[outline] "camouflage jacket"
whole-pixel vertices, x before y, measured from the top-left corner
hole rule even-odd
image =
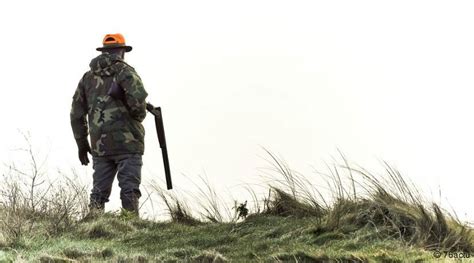
[[[90,64],[90,70],[83,75],[74,94],[70,115],[71,124],[75,139],[79,147],[83,147],[88,144],[87,137],[90,132],[91,143],[93,156],[105,156],[130,153],[144,154],[144,138],[145,132],[141,123],[146,115],[146,104],[145,99],[148,95],[144,88],[141,80],[134,69],[123,61],[119,56],[104,53],[93,59]],[[108,91],[114,81],[124,90],[123,100],[115,99],[108,95]]]

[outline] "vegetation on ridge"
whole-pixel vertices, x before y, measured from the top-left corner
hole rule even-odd
[[[433,251],[449,251],[467,255],[474,252],[474,235],[471,227],[455,218],[434,203],[428,205],[413,185],[409,184],[396,169],[385,163],[386,172],[384,176],[377,176],[361,168],[352,168],[342,154],[344,165],[328,166],[329,174],[318,173],[318,178],[324,178],[325,188],[316,180],[302,175],[292,170],[279,158],[267,151],[271,164],[268,194],[260,199],[252,188],[247,188],[254,200],[247,203],[236,199],[233,211],[222,211],[219,198],[209,185],[199,191],[207,199],[201,202],[201,212],[189,208],[188,202],[182,197],[154,186],[152,193],[161,198],[170,215],[170,220],[165,222],[140,219],[125,213],[108,213],[91,220],[86,220],[88,188],[65,176],[59,181],[47,182],[36,160],[31,154],[30,169],[21,170],[13,165],[3,176],[4,181],[0,187],[0,261],[20,261],[62,262],[85,261],[134,262],[176,262],[185,261],[204,262],[249,261],[272,262],[278,261],[291,262],[356,262],[379,261],[403,262],[408,261],[434,261]]]

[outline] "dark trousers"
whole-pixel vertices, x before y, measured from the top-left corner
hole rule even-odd
[[[104,211],[105,203],[109,201],[109,197],[111,193],[112,186],[116,173],[119,183],[119,187],[121,188],[120,195],[122,203],[122,208],[135,213],[138,214],[138,201],[141,195],[139,188],[141,180],[142,156],[139,154],[122,154],[124,155],[119,155],[100,157],[93,157],[93,167],[94,171],[93,176],[93,188],[90,197],[90,208]]]

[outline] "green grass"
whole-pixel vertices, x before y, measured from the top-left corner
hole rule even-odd
[[[25,237],[23,245],[14,249],[4,250],[6,257],[30,261],[42,259],[70,259],[84,261],[112,261],[137,262],[141,260],[158,261],[205,261],[214,258],[236,262],[258,261],[263,262],[273,262],[277,259],[284,261],[294,261],[313,262],[318,260],[327,259],[390,260],[394,262],[403,262],[407,260],[428,260],[433,259],[430,253],[421,249],[408,246],[396,238],[382,238],[370,227],[329,230],[311,217],[285,217],[270,215],[254,215],[242,222],[234,223],[204,223],[200,225],[188,225],[172,222],[155,222],[138,219],[125,220],[116,215],[106,215],[93,221],[80,223],[74,228],[59,235],[45,239],[42,235]]]
[[[474,236],[472,227],[456,218],[436,204],[425,200],[419,192],[398,171],[386,164],[384,175],[370,173],[359,167],[353,168],[341,153],[345,164],[328,167],[329,174],[318,173],[316,178],[304,176],[292,170],[279,158],[268,151],[271,167],[269,175],[268,194],[261,199],[250,187],[246,187],[253,200],[253,207],[247,207],[247,201],[234,199],[234,208],[223,208],[224,202],[208,182],[199,191],[198,205],[191,206],[184,196],[176,191],[168,192],[154,185],[154,194],[161,199],[171,218],[166,222],[144,220],[125,213],[108,213],[92,219],[87,217],[87,188],[77,183],[77,179],[67,179],[37,188],[35,182],[43,181],[38,169],[32,169],[33,175],[17,170],[18,174],[8,174],[0,185],[0,262],[209,262],[428,262],[440,262],[433,256],[436,251],[474,254]],[[196,208],[201,208],[200,215],[196,216]],[[321,185],[321,177],[326,190]]]

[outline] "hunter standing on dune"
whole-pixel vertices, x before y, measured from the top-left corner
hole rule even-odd
[[[88,153],[91,153],[93,160],[93,188],[91,192],[89,208],[93,211],[103,212],[105,204],[108,200],[116,173],[121,189],[120,195],[123,209],[130,211],[138,216],[139,200],[141,193],[139,189],[141,179],[142,157],[144,150],[144,129],[141,123],[146,115],[146,100],[147,94],[140,78],[133,67],[124,62],[124,53],[132,50],[131,46],[126,46],[124,38],[121,34],[108,34],[104,38],[102,47],[96,49],[103,52],[90,62],[90,70],[83,75],[74,94],[70,116],[73,133],[79,149],[79,159],[84,166],[89,163]],[[92,149],[91,149],[88,139],[89,132]]]

